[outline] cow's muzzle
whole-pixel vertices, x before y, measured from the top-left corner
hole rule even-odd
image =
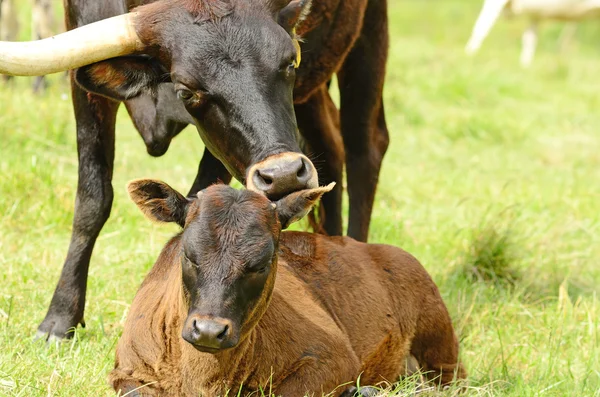
[[[312,189],[318,187],[318,174],[312,162],[305,156],[299,153],[287,152],[270,156],[266,159],[254,165],[249,169],[246,180],[247,189],[265,194],[271,200],[277,200],[293,192],[308,189]]]

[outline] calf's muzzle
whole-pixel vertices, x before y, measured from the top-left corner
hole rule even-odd
[[[232,324],[229,320],[221,318],[211,317],[196,315],[189,315],[183,328],[182,337],[191,344],[198,350],[211,353],[223,349],[229,348],[236,345],[237,341],[232,339]]]
[[[289,152],[279,154],[270,156],[266,159],[254,165],[249,169],[247,179],[247,189],[265,194],[269,199],[274,200],[280,199],[290,193],[301,190],[318,188],[318,174],[312,162],[305,156],[299,153]]]

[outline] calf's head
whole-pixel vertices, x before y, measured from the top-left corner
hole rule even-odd
[[[214,185],[199,193],[196,199],[188,199],[164,183],[150,180],[140,180],[130,183],[128,188],[131,198],[150,219],[163,222],[175,222],[184,228],[181,237],[181,248],[178,259],[181,265],[183,290],[188,312],[182,331],[182,337],[200,351],[212,353],[234,347],[247,336],[266,311],[273,289],[277,269],[278,247],[281,230],[305,215],[322,195],[333,188],[333,184],[326,187],[304,190],[290,194],[276,202],[270,201],[262,195],[248,190],[239,191],[225,185]]]
[[[133,12],[76,29],[34,48],[30,45],[8,46],[13,43],[0,43],[0,74],[37,74],[78,67],[75,80],[86,90],[120,101],[130,101],[128,106],[151,154],[159,155],[165,150],[172,137],[181,130],[180,121],[189,121],[180,114],[186,112],[208,148],[226,167],[235,178],[245,183],[248,188],[261,192],[271,199],[278,199],[291,192],[318,186],[318,175],[312,162],[300,152],[292,94],[299,52],[294,32],[296,25],[309,10],[310,0],[158,0],[137,8]],[[170,90],[170,102],[177,101],[177,108],[166,110],[174,114],[175,124],[151,137],[142,130],[152,131],[154,108],[160,110],[161,91],[165,86]],[[48,66],[42,69],[40,59],[47,58]],[[4,55],[12,51],[6,62]]]

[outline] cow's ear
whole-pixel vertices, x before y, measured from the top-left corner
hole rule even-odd
[[[285,30],[289,32],[293,32],[297,25],[301,22],[306,18],[310,11],[312,0],[293,0],[279,12],[278,22]]]
[[[295,192],[288,195],[276,202],[275,206],[277,214],[283,229],[287,228],[290,224],[299,220],[304,217],[317,202],[323,194],[332,190],[335,185],[335,181],[327,186]]]
[[[133,181],[129,183],[127,188],[131,199],[150,220],[161,222],[174,222],[184,227],[189,206],[192,202],[165,183],[160,181],[144,179]]]
[[[79,85],[86,90],[115,100],[122,101],[134,98],[142,94],[153,94],[161,82],[169,81],[169,74],[156,59],[143,56],[124,56],[103,61],[79,68],[76,72],[76,80]]]

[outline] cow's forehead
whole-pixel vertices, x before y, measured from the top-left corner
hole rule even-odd
[[[218,20],[199,23],[188,22],[179,29],[173,30],[169,45],[173,47],[173,55],[183,61],[204,62],[234,61],[238,62],[247,57],[270,59],[276,58],[294,50],[290,35],[271,17],[261,12],[250,12],[246,10],[240,10]]]

